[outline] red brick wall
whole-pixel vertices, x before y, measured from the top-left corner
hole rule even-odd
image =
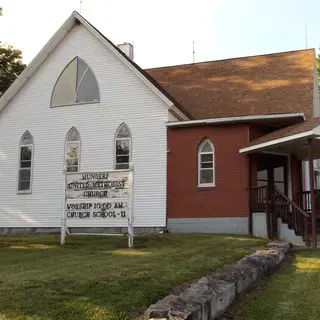
[[[256,139],[263,135],[264,135],[272,131],[274,131],[273,130],[269,128],[264,125],[258,124],[250,124],[249,127],[250,128],[249,135],[249,139],[250,143],[251,141]]]
[[[249,163],[247,155],[239,154],[239,149],[247,144],[249,132],[247,124],[237,125],[205,126],[201,127],[168,128],[168,185],[167,218],[174,218],[221,217],[247,217],[249,212],[248,203],[248,185],[249,175],[248,173]],[[213,142],[215,149],[215,187],[207,188],[198,187],[198,159],[197,154],[198,146],[204,138],[208,138]]]

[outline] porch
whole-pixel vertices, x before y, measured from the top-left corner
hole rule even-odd
[[[317,188],[314,166],[315,160],[320,158],[320,118],[315,118],[299,124],[274,131],[253,141],[246,147],[240,150],[240,153],[246,153],[249,157],[249,206],[250,210],[249,221],[249,232],[253,233],[253,216],[257,213],[264,213],[266,218],[266,230],[268,238],[275,238],[279,233],[279,225],[285,224],[297,236],[301,237],[306,245],[310,246],[310,240],[313,247],[317,247],[317,228],[320,232],[320,192]],[[316,227],[319,220],[319,228]]]

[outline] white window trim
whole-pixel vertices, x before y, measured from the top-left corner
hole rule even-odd
[[[81,137],[80,133],[76,127],[72,127],[68,132],[65,139],[65,144],[64,161],[63,170],[65,174],[71,174],[78,173],[80,172],[81,154]],[[78,145],[78,171],[74,172],[68,172],[67,169],[67,158],[68,144],[74,144],[77,143]],[[79,138],[79,140],[72,141],[68,141],[69,134],[70,134],[72,130],[76,130],[78,134]]]
[[[128,125],[124,122],[122,122],[118,127],[115,134],[114,141],[114,158],[113,156],[114,161],[114,165],[113,166],[114,170],[126,170],[130,169],[130,165],[132,161],[132,134],[130,129]],[[118,139],[119,140],[129,140],[129,167],[126,169],[118,169],[116,168],[117,162],[117,151],[116,147]],[[117,138],[117,137],[119,130],[122,126],[123,125],[125,125],[127,127],[130,134],[130,137]]]
[[[211,187],[215,187],[215,149],[213,144],[210,139],[204,139],[200,144],[198,148],[198,169],[197,167],[198,175],[198,187],[202,188]],[[201,155],[205,155],[206,154],[212,154],[213,158],[213,165],[212,169],[207,168],[209,169],[208,170],[212,170],[213,174],[213,182],[211,183],[200,183],[201,179],[201,170],[205,170],[207,169],[201,169]],[[202,152],[200,151],[206,142],[209,142],[212,148],[212,152]]]
[[[30,194],[32,193],[33,177],[33,169],[34,149],[34,140],[32,144],[23,144],[22,142],[23,138],[27,132],[31,135],[33,141],[33,137],[29,131],[27,131],[23,134],[23,135],[20,142],[19,147],[18,169],[17,176],[17,194]],[[27,190],[19,190],[20,175],[21,165],[21,148],[23,147],[31,147],[31,158],[30,177],[30,188]]]

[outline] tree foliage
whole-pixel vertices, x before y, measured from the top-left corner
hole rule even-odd
[[[26,65],[22,61],[22,52],[10,45],[3,45],[0,41],[0,98],[3,94],[9,87],[23,70],[25,69]]]
[[[319,53],[317,60],[317,64],[318,78],[320,81],[320,55]]]

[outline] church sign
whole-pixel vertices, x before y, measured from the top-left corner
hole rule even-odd
[[[61,224],[61,244],[65,244],[65,238],[68,228],[68,223],[72,221],[77,221],[77,226],[86,227],[90,227],[94,225],[90,221],[101,221],[101,225],[105,227],[111,226],[128,227],[128,244],[131,249],[133,245],[133,170],[119,170],[115,171],[93,172],[65,173],[65,204]]]
[[[68,199],[97,199],[120,198],[128,198],[131,184],[129,177],[129,171],[114,171],[110,172],[101,172],[79,173],[66,174],[66,195]]]
[[[128,212],[129,206],[127,200],[115,201],[111,201],[105,202],[100,200],[96,201],[86,201],[82,202],[71,200],[67,201],[66,208],[66,219],[84,219],[88,218],[119,219],[128,219]]]
[[[91,172],[66,174],[66,219],[106,219],[119,220],[128,219],[129,202],[132,179],[131,178],[131,171],[114,171],[110,172]]]

